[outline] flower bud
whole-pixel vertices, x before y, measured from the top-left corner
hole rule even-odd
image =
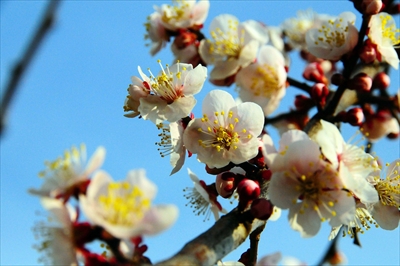
[[[236,174],[231,172],[224,172],[217,175],[215,185],[217,191],[220,196],[224,198],[229,198],[233,193],[236,188],[235,177],[236,179]]]
[[[184,30],[180,30],[179,32],[178,30],[178,34],[175,38],[173,43],[174,43],[177,49],[183,49],[192,44],[197,40],[197,35],[189,31]]]
[[[363,46],[360,52],[359,56],[362,61],[367,64],[374,62],[377,58],[376,47],[376,45],[374,44],[368,39]]]
[[[317,83],[312,87],[311,92],[311,96],[317,105],[322,107],[325,105],[327,96],[329,95],[329,90],[325,84],[323,83]]]
[[[251,201],[259,197],[260,193],[260,188],[258,182],[246,178],[239,182],[239,183],[237,187],[237,192],[239,195],[239,208],[243,210],[244,210]]]
[[[364,119],[364,114],[362,108],[358,107],[356,107],[351,109],[344,115],[343,121],[348,123],[352,125],[353,126],[360,126],[362,123]]]
[[[383,137],[388,136],[386,135],[394,136],[400,132],[399,123],[398,125],[397,121],[391,114],[388,110],[379,110],[377,113],[367,116],[364,123],[362,124],[361,129],[362,133],[371,141],[376,141]]]
[[[379,13],[382,8],[383,4],[381,0],[363,0],[362,5],[363,13],[367,15],[373,15]]]
[[[303,73],[303,77],[307,80],[315,82],[324,83],[326,83],[326,78],[322,67],[319,63],[315,62],[314,62],[307,65]]]
[[[303,95],[296,95],[295,98],[294,104],[297,110],[308,110],[315,106],[314,101],[308,97]]]
[[[255,199],[252,203],[250,211],[253,216],[258,219],[263,220],[268,220],[271,215],[272,215],[274,208],[273,204],[268,200],[263,198],[257,198],[259,199]]]
[[[371,90],[372,86],[372,79],[365,73],[358,73],[349,83],[349,89],[355,90],[361,92],[368,92]]]
[[[373,87],[379,88],[379,89],[383,90],[389,87],[390,83],[390,77],[384,72],[380,72],[374,77],[373,82]]]

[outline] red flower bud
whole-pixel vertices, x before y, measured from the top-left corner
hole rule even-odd
[[[349,83],[349,89],[355,90],[361,92],[368,92],[371,90],[372,86],[372,79],[365,73],[358,73]]]
[[[215,185],[217,191],[220,196],[224,198],[229,198],[233,193],[236,188],[236,181],[235,183],[236,174],[231,172],[224,172],[217,175]]]
[[[258,198],[260,199],[255,199],[252,203],[250,211],[255,218],[263,220],[268,220],[271,215],[272,215],[274,207],[270,201],[263,198]]]
[[[352,125],[353,126],[360,126],[362,123],[364,119],[364,114],[362,108],[358,107],[356,107],[351,109],[344,115],[343,121],[348,123]]]
[[[373,82],[373,86],[382,90],[383,90],[389,87],[390,83],[390,77],[384,72],[380,72],[374,77]]]
[[[246,178],[239,182],[237,189],[237,193],[239,194],[239,208],[243,210],[246,208],[251,201],[259,197],[260,193],[260,188],[258,182]]]
[[[295,98],[294,104],[297,110],[308,110],[315,106],[314,101],[308,97],[303,95],[296,95]]]
[[[315,62],[314,62],[307,65],[303,73],[303,77],[308,80],[310,81],[322,83],[326,83],[326,78],[322,67],[319,63]]]
[[[325,105],[327,96],[329,95],[329,90],[325,84],[323,83],[317,83],[312,87],[311,92],[311,96],[313,100],[314,100],[316,104],[322,107]]]
[[[361,60],[365,63],[367,64],[371,63],[377,59],[376,45],[374,44],[368,39],[363,46],[361,50],[359,55]]]

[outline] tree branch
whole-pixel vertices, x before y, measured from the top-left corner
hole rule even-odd
[[[261,226],[265,225],[266,222],[254,218],[249,211],[240,213],[236,208],[226,215],[221,217],[211,228],[191,241],[186,244],[179,252],[169,259],[158,263],[157,265],[201,265],[206,266],[213,265],[239,246],[241,244],[242,244],[253,230]]]
[[[3,132],[5,124],[5,118],[9,104],[10,104],[12,99],[16,92],[19,83],[24,73],[28,67],[39,46],[53,24],[55,16],[55,12],[61,0],[50,0],[47,7],[46,11],[43,16],[41,20],[40,24],[35,33],[32,39],[19,62],[16,63],[10,74],[10,76],[6,86],[4,94],[1,101],[0,114],[0,135]]]

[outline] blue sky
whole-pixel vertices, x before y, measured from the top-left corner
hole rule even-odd
[[[185,168],[171,178],[169,160],[160,158],[154,144],[159,133],[150,121],[124,118],[122,108],[131,75],[137,75],[137,65],[158,72],[157,59],[161,59],[164,64],[173,62],[168,48],[151,58],[144,41],[144,23],[147,15],[153,12],[152,4],[160,5],[167,2],[133,1],[65,1],[60,5],[55,26],[38,51],[28,71],[21,81],[17,94],[11,106],[6,130],[1,141],[1,265],[35,265],[39,256],[32,247],[36,242],[31,229],[35,222],[43,218],[34,213],[41,210],[39,199],[27,194],[27,189],[42,185],[37,173],[44,168],[44,161],[56,158],[73,145],[86,144],[89,157],[99,144],[108,150],[103,168],[117,180],[123,179],[130,169],[145,168],[148,176],[158,185],[159,190],[155,203],[174,203],[180,208],[180,215],[176,224],[169,230],[155,237],[146,237],[145,242],[149,247],[147,254],[155,263],[174,254],[188,241],[212,226],[213,220],[203,222],[203,217],[194,216],[186,204],[182,190],[191,184]],[[351,2],[345,1],[211,1],[209,16],[205,24],[204,32],[208,37],[208,26],[213,17],[223,13],[235,15],[242,21],[249,19],[259,20],[268,25],[278,25],[286,18],[295,16],[297,10],[313,8],[316,12],[337,15],[344,11],[354,11]],[[35,28],[46,5],[44,1],[1,1],[1,88],[3,89],[11,68],[22,53]],[[290,228],[284,212],[280,220],[268,223],[262,235],[259,252],[260,256],[279,251],[288,256],[295,256],[311,265],[317,262],[328,245],[329,226],[325,223],[316,237],[304,240]],[[347,257],[350,265],[395,265],[399,263],[399,229],[391,231],[373,228],[360,236],[363,248],[353,246],[350,238],[340,239],[340,247]],[[376,145],[376,152],[383,162],[390,162],[399,157],[399,141],[383,140]],[[203,165],[199,164],[194,157],[188,160],[184,168],[189,167],[209,184],[214,178],[205,174]],[[293,95],[301,92],[293,88],[288,88],[288,95],[276,113],[286,111],[292,105]],[[293,66],[289,72],[290,76],[299,78],[302,65],[297,55],[292,54]],[[207,82],[201,93],[197,95],[198,103],[194,110],[195,115],[200,115],[201,102],[207,92],[215,87]],[[247,241],[242,247],[228,255],[227,260],[236,260],[248,247]],[[399,85],[398,72],[392,75],[391,93],[395,92]],[[355,131],[346,130],[343,135],[348,139]],[[230,93],[235,94],[234,88],[227,88]],[[232,208],[228,202],[223,202],[225,207]]]

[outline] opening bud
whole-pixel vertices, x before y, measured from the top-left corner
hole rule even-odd
[[[233,193],[236,188],[236,174],[231,172],[225,172],[218,174],[216,178],[215,185],[217,191],[220,196],[224,198],[229,198]]]
[[[361,92],[368,92],[371,90],[372,86],[372,78],[370,77],[365,73],[360,73],[353,77],[353,78],[349,83],[349,89],[355,90]]]
[[[390,77],[384,72],[380,72],[374,77],[373,82],[373,87],[379,88],[379,89],[383,90],[389,87],[390,83]]]
[[[243,210],[247,207],[250,202],[259,197],[260,193],[260,188],[258,183],[259,182],[248,179],[245,178],[239,182],[237,189],[237,193],[239,194],[239,209]]]

